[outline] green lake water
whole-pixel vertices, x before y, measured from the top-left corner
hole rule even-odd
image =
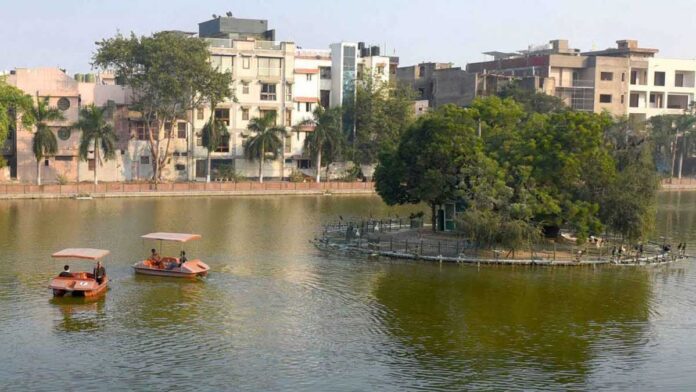
[[[406,261],[371,261],[361,258],[323,255],[310,244],[322,224],[339,216],[404,216],[418,208],[388,208],[375,196],[343,197],[269,197],[0,201],[0,390],[309,390],[313,391],[496,390],[694,389],[696,382],[696,265],[687,261],[659,267],[544,268],[540,267],[474,267]],[[52,299],[46,284],[64,263],[52,261],[49,254],[64,247],[98,247],[112,250],[105,265],[112,282],[104,298],[95,302]],[[191,282],[134,275],[130,265],[146,255],[151,245],[138,237],[152,231],[200,232],[204,238],[186,247],[190,258],[200,258],[212,267],[209,278]],[[676,242],[688,241],[690,253],[696,253],[696,193],[661,193],[655,237],[668,236]],[[163,253],[178,253],[178,246],[164,247]]]

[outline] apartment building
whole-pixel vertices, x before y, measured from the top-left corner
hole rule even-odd
[[[696,91],[695,77],[696,69],[696,60],[667,59],[655,58],[649,58],[642,60],[632,60],[630,64],[628,115],[638,121],[662,114],[681,114],[693,104]]]
[[[292,100],[295,77],[295,44],[291,42],[276,42],[265,40],[274,37],[275,33],[268,30],[266,21],[234,18],[230,16],[220,16],[199,24],[199,37],[209,43],[212,65],[222,72],[231,72],[234,80],[234,98],[218,103],[213,114],[209,106],[196,108],[192,123],[197,135],[196,142],[192,149],[195,162],[194,178],[205,179],[207,151],[203,146],[200,131],[212,115],[227,125],[230,136],[211,155],[211,165],[214,171],[223,166],[232,168],[239,174],[249,177],[258,177],[258,163],[244,159],[244,141],[250,136],[247,127],[251,119],[263,116],[270,112],[275,112],[277,125],[289,127],[292,125]],[[264,163],[264,176],[277,178],[288,175],[284,165],[284,158]]]
[[[458,67],[454,67],[451,63],[434,63],[430,62],[411,66],[398,68],[397,77],[399,81],[408,85],[418,94],[419,101],[427,101],[429,107],[435,108],[448,104],[454,104],[460,106],[468,106],[477,97],[493,95],[514,78],[512,76],[490,73],[470,73]],[[417,116],[423,113],[422,103],[415,107]]]
[[[230,138],[212,153],[212,166],[214,170],[222,166],[232,167],[239,174],[249,177],[258,177],[258,163],[244,159],[244,143],[250,135],[247,130],[248,123],[253,118],[262,116],[271,111],[277,114],[277,124],[290,129],[311,116],[317,106],[331,107],[344,105],[354,98],[357,81],[363,72],[370,72],[376,79],[389,82],[391,73],[395,71],[397,58],[380,55],[380,47],[367,47],[362,43],[350,43],[344,42],[331,45],[329,50],[319,49],[298,49],[293,42],[273,42],[266,39],[275,37],[275,30],[269,30],[266,20],[242,19],[226,16],[216,16],[216,18],[199,24],[199,37],[210,43],[211,59],[212,64],[223,72],[230,71],[235,82],[235,98],[218,104],[214,116],[229,126]],[[305,136],[314,129],[307,127],[303,129],[294,129],[284,141],[283,158],[264,164],[264,177],[272,178],[288,177],[294,169],[311,169],[311,160],[303,150]],[[192,153],[196,162],[193,178],[201,179],[205,177],[207,152],[198,136]],[[198,135],[210,116],[210,108],[203,107],[196,109],[192,124]]]
[[[56,155],[41,160],[42,181],[55,183],[60,175],[69,181],[92,181],[96,162],[91,150],[86,161],[80,160],[78,151],[81,132],[71,127],[78,119],[80,108],[90,104],[110,108],[109,115],[118,136],[118,152],[115,159],[110,161],[103,161],[98,170],[100,178],[109,181],[120,180],[127,176],[133,162],[138,162],[139,158],[134,157],[128,146],[130,140],[127,105],[129,96],[128,88],[115,85],[112,74],[90,75],[74,78],[57,68],[18,68],[10,72],[6,79],[7,83],[16,87],[38,100],[48,98],[49,105],[58,108],[63,114],[66,120],[50,123],[50,127],[55,132],[58,143],[58,151]],[[4,177],[24,182],[36,182],[36,162],[32,151],[33,129],[25,129],[20,125],[15,133],[10,135],[6,148],[6,158],[9,164]]]

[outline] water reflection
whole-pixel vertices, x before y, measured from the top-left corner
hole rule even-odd
[[[431,386],[447,389],[474,387],[509,386],[524,381],[526,387],[555,389],[582,387],[596,360],[612,355],[609,351],[635,352],[645,341],[644,333],[650,314],[650,280],[646,271],[624,271],[613,269],[532,269],[447,267],[426,269],[422,266],[392,266],[380,277],[373,294],[388,310],[387,322],[391,333],[410,348],[408,357],[417,361],[419,365],[410,369],[430,380],[436,374]]]
[[[88,333],[103,329],[106,323],[105,302],[104,298],[94,300],[92,299],[65,297],[63,298],[53,298],[49,301],[53,307],[59,310],[61,317],[56,320],[55,328],[59,332],[73,332]]]

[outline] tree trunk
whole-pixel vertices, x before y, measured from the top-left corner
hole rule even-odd
[[[284,178],[285,168],[285,152],[286,140],[285,136],[282,136],[282,141],[281,154],[281,161],[280,176],[280,180],[283,181],[285,177]],[[280,121],[284,121],[284,117],[283,119]],[[283,113],[285,113],[284,110]]]
[[[210,150],[208,150],[207,155],[207,161],[206,178],[206,182],[209,183],[210,183],[211,179],[211,155]]]
[[[262,143],[261,148],[261,155],[259,158],[259,182],[262,183],[263,183],[263,164],[265,156],[265,147],[264,143]]]
[[[41,170],[40,168],[41,160],[37,160],[37,185],[41,185]]]
[[[321,170],[321,150],[320,148],[317,154],[317,159],[316,178],[316,182],[319,183],[321,182],[320,176]]]
[[[678,172],[678,179],[681,179],[682,177],[682,171],[684,155],[684,148],[683,148],[680,155],[679,159]]]
[[[432,203],[430,204],[431,208],[431,219],[432,231],[435,232],[437,231],[437,221],[436,208],[434,203]]]
[[[670,179],[674,177],[676,156],[676,151],[678,136],[675,136],[675,141],[671,143],[672,157],[672,162],[671,166]]]
[[[98,185],[98,176],[99,156],[99,148],[98,139],[95,139],[94,160],[94,185]]]

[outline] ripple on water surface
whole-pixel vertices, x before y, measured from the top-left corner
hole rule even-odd
[[[0,271],[0,379],[13,389],[148,390],[398,390],[585,389],[646,387],[679,389],[696,384],[688,365],[696,361],[695,317],[696,275],[690,262],[655,268],[552,269],[548,268],[479,268],[326,256],[310,247],[318,224],[339,215],[387,216],[423,208],[391,210],[375,198],[218,198],[73,201],[15,201],[0,203],[0,240],[4,264]],[[51,300],[47,282],[61,267],[46,257],[54,250],[69,246],[94,246],[113,250],[106,265],[112,281],[105,297],[96,301]],[[139,234],[154,231],[201,232],[203,239],[186,250],[193,257],[199,257],[213,267],[209,278],[190,282],[133,275],[130,265],[147,253],[150,245],[138,239]],[[657,233],[688,243],[696,252],[696,194],[661,194]],[[112,381],[105,386],[93,373]],[[164,246],[163,253],[180,250]]]

